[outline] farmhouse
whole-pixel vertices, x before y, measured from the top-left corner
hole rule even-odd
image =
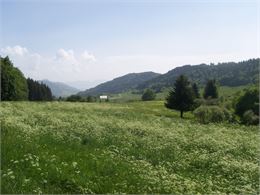
[[[109,100],[108,99],[108,96],[106,95],[101,95],[100,97],[100,101],[104,100],[105,101]]]

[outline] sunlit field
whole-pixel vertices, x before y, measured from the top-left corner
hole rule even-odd
[[[57,102],[42,103],[22,102],[1,102],[1,183],[2,193],[129,193],[145,193],[204,194],[221,193],[254,194],[259,193],[259,170],[258,160],[259,148],[258,127],[248,127],[235,124],[219,124],[201,125],[194,120],[191,113],[185,113],[184,119],[179,119],[179,113],[166,109],[161,101],[152,102],[114,103],[79,103]]]

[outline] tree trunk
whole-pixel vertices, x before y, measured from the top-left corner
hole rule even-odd
[[[183,118],[183,111],[181,109],[180,113],[180,117]]]

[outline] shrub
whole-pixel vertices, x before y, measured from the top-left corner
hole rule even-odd
[[[144,101],[148,101],[153,100],[155,99],[156,95],[153,90],[149,89],[146,89],[142,96],[142,100]]]
[[[72,95],[68,97],[67,100],[68,101],[69,101],[73,102],[82,101],[82,100],[81,96],[76,95]]]
[[[201,106],[199,107],[193,112],[195,117],[200,123],[205,123],[203,124],[209,123],[210,119],[209,120],[210,112],[209,107],[205,106]]]
[[[214,122],[216,123],[225,121],[225,115],[223,109],[217,106],[213,106],[211,107],[210,108],[210,122]]]
[[[252,110],[247,110],[243,115],[241,119],[241,121],[243,124],[250,125],[255,125],[259,124],[259,116],[255,114]]]
[[[234,121],[233,117],[230,111],[224,108],[217,106],[200,106],[193,112],[196,119],[201,123],[202,123],[206,124],[211,122],[214,123],[222,122],[226,121],[230,122]]]

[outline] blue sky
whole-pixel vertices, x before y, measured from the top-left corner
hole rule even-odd
[[[254,57],[259,57],[259,51],[257,47],[259,30],[258,24],[259,14],[259,2],[247,0],[241,1],[208,1],[183,1],[177,0],[161,1],[135,0],[129,1],[117,0],[87,1],[79,0],[51,0],[42,1],[22,0],[18,1],[10,0],[1,0],[1,55],[10,55],[16,65],[22,69],[26,76],[30,76],[36,79],[47,79],[66,82],[80,80],[107,80],[131,72],[154,71],[163,73],[179,65],[227,61],[239,61]]]

